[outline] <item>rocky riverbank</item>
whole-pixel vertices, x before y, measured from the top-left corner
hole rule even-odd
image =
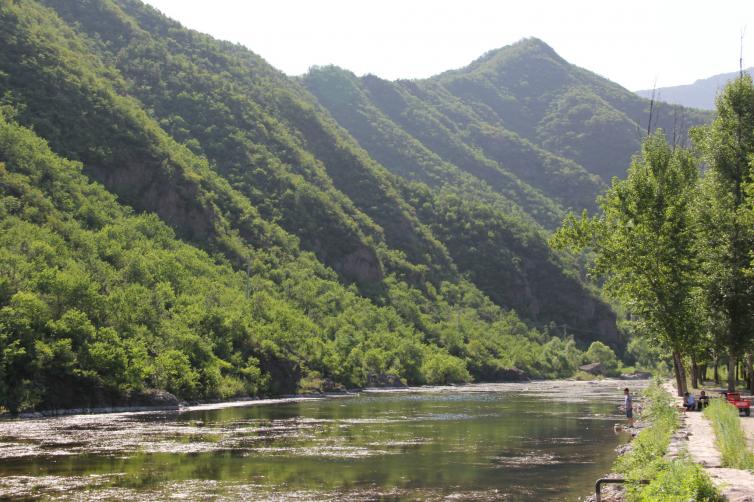
[[[147,411],[178,410],[181,405],[180,401],[172,394],[166,391],[151,389],[115,400],[97,399],[89,402],[97,403],[92,405],[66,408],[55,408],[30,412],[24,412],[17,415],[8,414],[0,415],[0,418],[39,418],[59,416],[85,414],[114,413]]]

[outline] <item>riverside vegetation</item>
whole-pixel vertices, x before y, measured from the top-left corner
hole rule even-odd
[[[424,81],[390,83],[371,76],[360,79],[335,68],[314,69],[302,78],[289,78],[246,49],[188,30],[137,0],[0,0],[0,357],[0,406],[10,411],[115,403],[149,389],[166,389],[182,399],[211,399],[328,390],[384,383],[430,384],[572,375],[580,364],[600,360],[612,373],[621,369],[615,351],[628,362],[653,366],[654,350],[639,338],[627,343],[632,327],[618,327],[615,312],[581,273],[581,259],[549,248],[546,239],[568,210],[595,209],[593,200],[613,174],[621,174],[640,140],[637,132],[650,102],[571,64],[534,38],[487,54],[467,67]],[[709,114],[657,104],[659,125],[703,123]]]
[[[751,259],[754,246],[754,186],[752,178],[752,156],[754,152],[754,86],[750,75],[743,73],[723,89],[717,99],[717,115],[712,123],[692,130],[693,149],[669,143],[661,132],[651,133],[643,143],[641,154],[633,160],[625,180],[616,180],[599,201],[602,212],[592,218],[584,212],[579,218],[571,214],[552,240],[554,246],[580,250],[591,250],[595,257],[591,272],[604,279],[605,291],[618,300],[639,320],[634,324],[654,345],[672,353],[678,394],[686,392],[686,368],[690,362],[692,386],[696,387],[709,365],[725,360],[728,364],[728,389],[733,390],[745,364],[748,387],[754,388],[752,361],[754,338],[750,329],[754,314],[754,266]]]
[[[714,399],[704,410],[705,417],[709,419],[715,432],[716,442],[721,454],[722,466],[739,469],[754,471],[754,454],[749,449],[741,446],[747,444],[746,436],[742,428],[738,409],[730,405],[723,399]]]
[[[648,424],[631,443],[632,448],[615,462],[615,468],[628,482],[627,498],[631,501],[670,501],[684,502],[689,500],[714,502],[724,500],[701,467],[685,456],[670,460],[665,457],[672,435],[680,426],[680,417],[671,397],[657,381],[644,391],[646,405],[640,418]],[[648,485],[638,485],[637,480],[651,480]]]

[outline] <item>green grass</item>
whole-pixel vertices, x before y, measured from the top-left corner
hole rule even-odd
[[[710,420],[716,437],[716,443],[721,453],[723,466],[754,471],[754,455],[748,449],[746,438],[739,419],[739,411],[722,399],[713,399],[704,411],[705,416]]]
[[[670,461],[666,461],[661,466],[652,482],[648,485],[635,497],[630,497],[629,500],[675,502],[702,501],[721,501],[725,500],[717,491],[702,467],[685,457]]]
[[[616,460],[615,469],[627,479],[627,500],[644,502],[669,501],[685,502],[690,500],[715,502],[724,500],[702,468],[684,455],[672,461],[665,458],[672,434],[679,426],[679,413],[673,404],[672,397],[655,381],[644,393],[645,408],[640,419],[648,421],[651,425],[643,430],[634,440],[632,450]],[[636,482],[643,479],[651,480],[649,485],[640,485]]]

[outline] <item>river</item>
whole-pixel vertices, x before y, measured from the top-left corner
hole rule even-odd
[[[265,404],[200,406],[179,412],[104,414],[0,422],[0,497],[72,500],[153,500],[157,499],[212,500],[575,500],[591,492],[595,480],[608,470],[615,457],[614,447],[628,440],[627,433],[615,433],[613,426],[624,421],[618,410],[626,382],[607,380],[599,382],[556,381],[419,388],[391,391],[367,391],[351,396],[321,399],[285,400]],[[633,389],[647,382],[629,382]]]

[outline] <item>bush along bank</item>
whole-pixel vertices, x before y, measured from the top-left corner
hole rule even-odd
[[[640,417],[648,426],[642,430],[633,441],[630,449],[616,460],[614,471],[620,473],[627,481],[626,500],[633,502],[670,502],[674,501],[685,502],[689,500],[702,501],[721,501],[725,499],[720,495],[703,469],[684,454],[674,459],[667,459],[666,455],[673,433],[679,428],[680,422],[679,412],[674,405],[671,397],[656,381],[645,390],[644,395],[646,405]],[[648,485],[640,485],[638,480],[651,480]]]
[[[748,470],[754,472],[754,455],[746,447],[747,443],[745,435],[740,422],[738,409],[730,405],[724,399],[713,399],[705,409],[704,414],[711,423],[716,436],[716,444],[721,454],[723,467]]]

